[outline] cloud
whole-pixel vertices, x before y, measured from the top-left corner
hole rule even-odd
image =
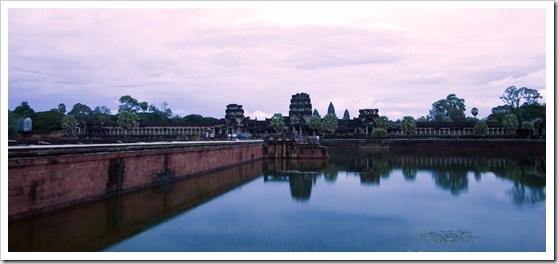
[[[167,102],[174,113],[199,114],[221,118],[228,103],[242,104],[253,117],[280,112],[287,116],[291,95],[301,92],[310,93],[313,106],[323,115],[332,100],[339,115],[347,108],[353,118],[361,108],[379,108],[380,113],[394,119],[407,115],[418,116],[427,114],[433,102],[454,93],[466,100],[466,104],[480,105],[487,101],[497,103],[504,88],[517,82],[539,89],[545,89],[545,9],[540,9],[244,9],[9,9],[8,107],[12,109],[26,100],[36,111],[47,110],[64,102],[68,107],[78,102],[91,106],[104,105],[117,110],[119,97],[128,94],[148,103]]]

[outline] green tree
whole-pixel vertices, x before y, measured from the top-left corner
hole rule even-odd
[[[75,129],[77,124],[75,116],[71,115],[64,115],[61,121],[61,127],[63,131],[67,134],[68,134],[72,135],[74,130]]]
[[[130,95],[120,96],[119,102],[121,103],[119,106],[119,112],[122,111],[127,111],[131,113],[137,113],[141,110],[145,112],[146,111],[148,110],[148,103],[144,101],[145,102],[140,102],[136,99],[130,96]]]
[[[20,137],[18,132],[22,131],[23,127],[23,118],[12,111],[8,110],[8,136],[11,138],[16,138]]]
[[[68,112],[68,114],[73,115],[79,120],[80,119],[84,119],[90,117],[92,113],[92,109],[88,106],[84,104],[78,103],[76,103],[72,108],[70,112]]]
[[[416,129],[416,124],[415,119],[411,116],[404,116],[402,121],[401,124],[401,128],[404,133],[408,135],[413,134],[415,133]]]
[[[126,110],[123,110],[118,113],[118,117],[117,121],[118,125],[126,131],[126,135],[128,129],[137,126],[139,123],[139,118],[137,114],[135,113],[130,112]]]
[[[93,109],[92,114],[92,118],[98,122],[99,122],[101,126],[106,122],[110,120],[111,114],[111,110],[106,106],[97,106]]]
[[[526,88],[528,87],[517,88],[514,86],[510,86],[504,90],[504,94],[500,98],[504,103],[513,109],[519,108],[522,104],[529,105],[538,104],[538,99],[542,98],[537,90]]]
[[[173,114],[171,109],[168,107],[168,103],[164,102],[162,102],[159,107],[158,107],[154,105],[153,104],[148,107],[148,112],[144,114],[141,115],[144,116],[144,121],[153,122],[162,122],[164,123],[169,122]]]
[[[336,115],[335,113],[335,109],[332,103],[331,101],[328,107],[328,114]],[[325,119],[325,116],[324,117]]]
[[[33,121],[33,132],[38,133],[48,133],[55,130],[61,130],[61,121],[64,116],[64,114],[57,110],[53,110],[35,113],[35,117]]]
[[[471,109],[471,113],[475,118],[478,114],[478,108],[477,107],[474,107]]]
[[[432,109],[430,110],[428,118],[432,121],[466,121],[465,110],[465,100],[457,97],[455,94],[449,94],[446,99],[442,99],[432,104]]]
[[[388,134],[387,130],[383,128],[375,128],[372,135],[373,135],[374,138],[385,138]]]
[[[345,109],[343,117],[343,120],[349,120],[350,118],[350,117],[349,113],[347,109]]]
[[[378,120],[377,121],[377,126],[380,128],[386,129],[386,131],[389,127],[389,120],[387,116],[379,116]]]
[[[57,108],[59,112],[60,112],[64,114],[66,113],[66,108],[65,104],[61,103],[60,103]]]
[[[275,130],[277,135],[280,132],[278,131],[283,131],[284,126],[285,124],[284,119],[281,113],[275,113],[272,117],[270,123],[270,124]]]
[[[324,116],[323,125],[323,129],[330,133],[331,133],[335,132],[338,126],[338,119],[336,115],[334,114],[328,114]]]
[[[488,132],[488,127],[485,121],[480,120],[478,121],[477,121],[473,129],[474,134],[478,136],[485,136]]]
[[[521,128],[531,130],[535,129],[534,128],[534,121],[524,121],[523,123],[522,121]]]
[[[515,114],[511,114],[511,113],[505,115],[502,121],[503,128],[510,133],[512,133],[518,128],[519,124],[519,122]]]
[[[78,103],[77,103],[71,108],[73,109],[67,113],[74,116],[75,116],[78,126],[85,130],[87,128],[87,124],[91,122],[92,116],[92,111],[90,107],[84,104]]]
[[[204,117],[202,115],[196,114],[189,114],[191,115],[184,116],[182,119],[183,123],[184,122],[201,123],[204,122]]]
[[[316,115],[312,115],[314,116],[310,117],[308,127],[316,133],[317,132],[319,133],[322,129],[323,125],[322,121],[320,117]]]
[[[14,109],[13,113],[18,116],[24,118],[31,117],[29,118],[34,118],[35,112],[30,106],[27,101],[24,101],[18,106]]]

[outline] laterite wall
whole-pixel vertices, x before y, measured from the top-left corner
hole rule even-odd
[[[10,147],[8,151],[8,210],[10,219],[79,203],[123,191],[127,191],[146,186],[219,169],[263,158],[263,141],[252,141],[228,142],[181,143],[123,144],[41,147]]]

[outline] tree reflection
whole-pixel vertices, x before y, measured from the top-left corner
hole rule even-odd
[[[517,205],[534,204],[546,200],[546,177],[545,173],[546,169],[545,159],[541,158],[532,158],[530,157],[509,162],[505,167],[496,169],[495,172],[496,176],[506,179],[512,180],[514,184],[512,188],[505,193],[512,198],[513,203]]]
[[[418,170],[416,165],[414,164],[406,164],[402,169],[403,177],[404,175],[405,180],[409,181],[413,181],[416,179],[417,171]]]
[[[453,170],[454,171],[446,170],[434,170],[432,173],[432,177],[433,177],[437,186],[443,189],[448,190],[454,195],[458,195],[468,189],[468,184],[467,171],[460,171],[462,170],[457,171]]]
[[[324,179],[329,182],[335,182],[338,176],[338,172],[339,170],[337,167],[336,163],[330,160],[328,161],[323,174],[324,175]]]
[[[360,178],[360,185],[379,185],[382,179],[388,179],[394,170],[400,169],[405,181],[415,181],[419,170],[431,173],[435,186],[456,196],[467,192],[469,185],[469,174],[474,175],[475,181],[480,181],[483,175],[490,172],[501,178],[513,181],[513,188],[506,192],[515,204],[537,203],[545,200],[546,166],[544,154],[501,153],[495,154],[489,152],[485,153],[481,151],[438,154],[432,149],[423,152],[415,150],[411,151],[336,149],[328,150],[329,160],[320,162],[307,160],[295,161],[269,161],[264,169],[264,181],[278,181],[289,182],[293,199],[300,201],[308,200],[317,177],[323,173],[324,181],[332,183],[337,181],[339,171],[345,171],[348,175],[352,174]],[[299,170],[300,173],[312,171],[317,174],[311,175],[284,175],[286,170]]]
[[[289,178],[289,183],[290,187],[291,195],[294,200],[301,201],[307,201],[310,199],[312,187],[315,182],[316,176],[305,174],[298,175],[291,175]]]

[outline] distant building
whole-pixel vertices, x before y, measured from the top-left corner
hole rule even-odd
[[[228,134],[240,134],[243,126],[244,126],[242,122],[245,119],[243,107],[242,105],[234,104],[230,104],[226,106],[225,114],[225,118],[227,125],[228,131],[227,129]]]
[[[255,120],[245,117],[243,106],[238,104],[227,104],[225,111],[225,116],[219,120],[211,122],[191,123],[193,122],[155,124],[149,123],[140,123],[137,127],[129,129],[122,129],[115,123],[108,122],[94,129],[96,136],[109,136],[132,135],[138,138],[151,138],[158,137],[182,139],[199,139],[228,138],[232,136],[262,138],[276,133],[270,124],[270,117],[263,120]],[[305,92],[292,95],[289,106],[289,115],[284,117],[287,136],[312,135],[308,127],[309,121],[313,113],[310,95]],[[338,126],[332,137],[344,137],[365,138],[370,137],[377,126],[379,115],[379,110],[374,108],[359,109],[358,118],[348,119],[338,119]],[[414,137],[422,138],[457,137],[473,137],[475,122],[422,122],[418,121]],[[488,136],[494,136],[501,137],[506,136],[501,123],[488,122]],[[399,137],[408,136],[401,131],[400,122],[391,122],[387,129],[389,137]],[[545,137],[545,120],[536,120],[530,136]],[[77,132],[82,135],[92,135],[91,130],[82,130]]]
[[[307,125],[312,115],[312,106],[310,96],[306,93],[298,93],[292,96],[289,107],[289,124],[290,132],[294,134],[301,134],[306,133],[307,129]]]

